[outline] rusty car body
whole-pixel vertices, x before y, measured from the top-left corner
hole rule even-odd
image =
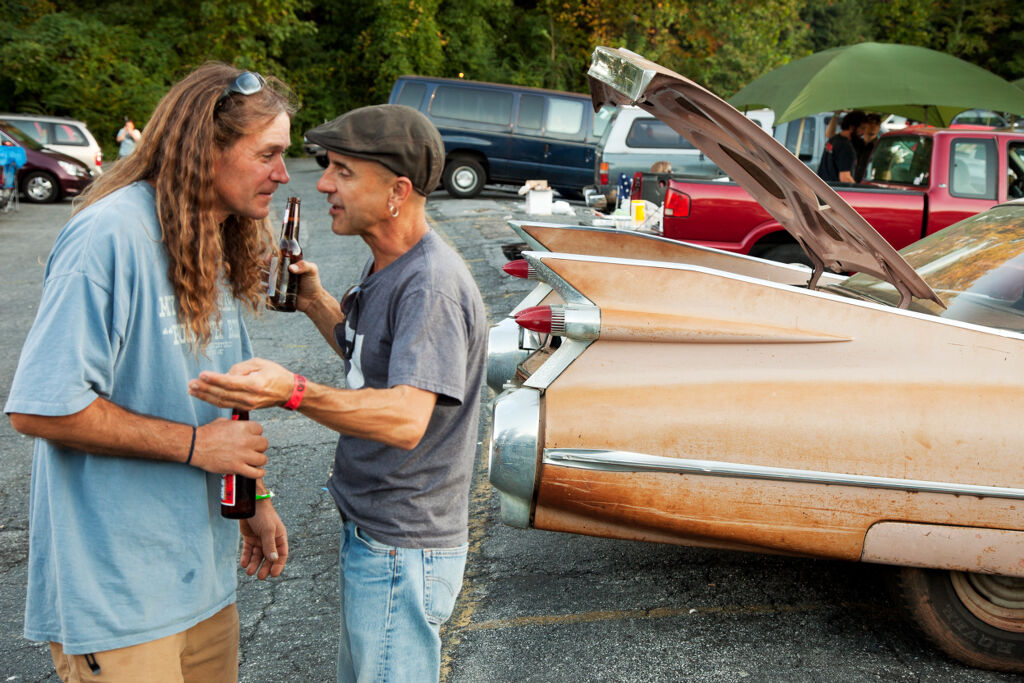
[[[525,274],[539,283],[490,335],[488,382],[500,393],[494,402],[488,476],[500,495],[503,522],[515,526],[607,537],[896,565],[898,593],[917,624],[950,655],[978,667],[1024,671],[1024,434],[1016,422],[1024,412],[1024,203],[1005,204],[896,252],[850,207],[788,151],[720,99],[687,79],[625,50],[597,49],[590,74],[595,105],[634,103],[659,117],[697,146],[764,205],[806,250],[815,266],[811,270],[620,230],[519,222],[512,226],[527,243]]]

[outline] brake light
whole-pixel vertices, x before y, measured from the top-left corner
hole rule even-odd
[[[535,274],[533,269],[525,259],[519,259],[505,263],[502,268],[505,273],[518,278],[527,279],[533,279]]]
[[[601,162],[599,168],[599,185],[609,185],[609,167],[607,162]]]
[[[667,192],[664,207],[664,213],[666,216],[681,217],[688,217],[690,212],[690,206],[691,200],[688,195],[676,189],[670,187]]]
[[[514,318],[517,324],[527,329],[545,334],[550,334],[552,330],[552,321],[555,316],[553,310],[553,306],[533,306],[525,309],[515,314]],[[561,317],[564,327],[564,313]]]
[[[102,152],[97,152],[95,156],[95,163],[98,168],[102,165]]]
[[[643,183],[642,172],[636,172],[633,177],[630,192],[630,199],[638,199],[642,198],[642,189]]]

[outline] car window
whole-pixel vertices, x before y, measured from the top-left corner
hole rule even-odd
[[[901,250],[900,254],[943,300],[948,308],[942,309],[932,301],[916,300],[912,309],[944,318],[1015,331],[1024,331],[1024,205],[1004,205],[966,219]],[[891,284],[859,272],[833,289],[850,291],[893,306],[899,302],[899,295]]]
[[[61,123],[54,126],[54,143],[66,145],[85,146],[88,144],[84,135],[76,126]]]
[[[439,86],[435,91],[430,111],[434,117],[457,119],[474,122],[503,125],[511,124],[513,98],[513,94],[489,90],[449,86]]]
[[[906,135],[881,137],[870,160],[865,176],[866,180],[911,186],[926,187],[929,181],[932,146],[932,139],[926,136]]]
[[[814,117],[808,117],[789,122],[787,126],[784,145],[789,151],[802,160],[807,161],[812,159],[814,155],[814,142],[817,122]]]
[[[1009,198],[1020,198],[1024,197],[1024,143],[1016,142],[1011,142],[1008,146],[1007,158],[1008,160],[1008,167],[1007,192]]]
[[[548,110],[545,123],[546,132],[550,134],[568,136],[579,136],[582,132],[584,107],[584,101],[554,97],[550,97],[548,103]]]
[[[422,83],[405,83],[400,91],[396,104],[408,106],[419,109],[426,91],[426,84]]]
[[[530,95],[522,95],[520,98],[519,110],[517,118],[517,127],[525,129],[538,130],[542,128],[543,120],[544,98],[540,96]]]
[[[971,138],[954,140],[951,145],[950,192],[953,196],[968,198],[989,199],[996,200],[996,150],[994,140]]]
[[[615,111],[615,107],[604,106],[594,113],[592,132],[592,136],[596,138],[602,137],[607,129]]]
[[[38,121],[22,120],[13,120],[8,123],[14,126],[40,144],[47,144],[49,141],[49,128],[48,124]]]
[[[0,121],[0,130],[3,130],[9,137],[14,139],[19,145],[33,150],[38,151],[42,149],[42,145],[34,140],[34,139],[7,121]]]
[[[682,136],[660,120],[651,118],[642,118],[634,120],[626,137],[626,146],[640,148],[659,148],[694,149],[693,145]]]

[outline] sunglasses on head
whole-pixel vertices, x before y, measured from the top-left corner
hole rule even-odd
[[[266,84],[265,80],[260,74],[250,71],[245,71],[238,75],[231,84],[227,86],[216,102],[215,107],[215,112],[219,111],[230,96],[234,94],[251,95],[261,91]]]

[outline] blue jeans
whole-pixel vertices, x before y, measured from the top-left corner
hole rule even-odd
[[[438,682],[440,669],[440,625],[450,617],[462,583],[468,545],[438,549],[413,549],[396,547],[377,542],[348,519],[344,524],[341,541],[339,565],[341,620],[337,679],[339,683]]]

